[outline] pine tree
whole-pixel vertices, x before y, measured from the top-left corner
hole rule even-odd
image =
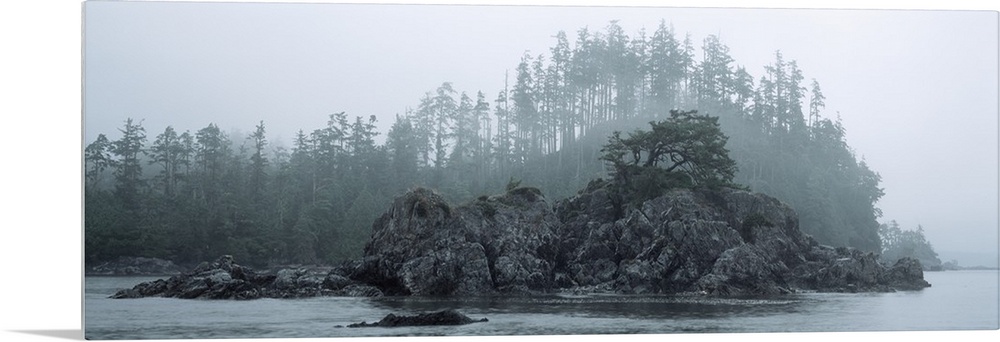
[[[648,64],[647,68],[650,75],[650,99],[652,112],[664,112],[679,106],[678,99],[682,93],[681,89],[686,75],[684,50],[676,39],[672,27],[668,28],[665,21],[662,20],[651,38]]]
[[[493,165],[490,157],[493,152],[492,141],[493,128],[492,127],[492,119],[490,115],[490,104],[486,101],[484,92],[478,91],[476,98],[476,103],[472,111],[473,117],[477,120],[476,131],[474,138],[474,142],[473,159],[476,166],[477,182],[477,188],[482,188],[490,176]]]
[[[421,99],[416,111],[406,116],[412,117],[412,121],[414,136],[417,143],[416,147],[419,155],[418,161],[421,168],[427,167],[431,166],[431,153],[433,149],[432,139],[433,141],[435,118],[434,107],[432,94],[428,91]]]
[[[497,118],[497,132],[494,138],[494,155],[497,162],[498,174],[501,176],[509,175],[514,161],[514,146],[513,142],[515,138],[512,133],[511,129],[512,125],[512,116],[508,107],[508,99],[506,85],[504,90],[500,91],[496,100],[495,115]]]
[[[555,122],[559,127],[558,139],[561,149],[565,149],[571,142],[575,141],[575,128],[576,122],[573,111],[574,105],[574,94],[569,84],[570,66],[572,59],[572,51],[564,31],[559,31],[556,35],[556,44],[550,50],[551,62],[550,81],[553,88],[553,97],[552,110]]]
[[[169,126],[156,138],[149,150],[150,164],[159,164],[162,168],[159,177],[163,185],[163,194],[169,197],[173,195],[177,176],[179,172],[181,154],[183,150],[180,139],[173,127]]]
[[[391,172],[395,181],[393,188],[396,192],[404,190],[418,182],[419,149],[420,143],[409,117],[396,115],[394,122],[387,135],[386,146],[391,163]]]
[[[95,141],[90,144],[85,148],[84,153],[86,186],[85,190],[100,190],[102,183],[103,175],[106,170],[113,165],[114,161],[111,155],[110,150],[112,147],[111,143],[104,134],[99,134]]]
[[[223,189],[221,183],[230,154],[230,142],[226,134],[221,131],[213,122],[206,127],[196,132],[195,158],[199,175],[198,187],[199,191],[196,195],[210,208],[218,205]]]
[[[704,39],[703,52],[703,61],[698,65],[699,74],[697,80],[698,108],[716,110],[720,107],[726,107],[731,103],[730,98],[733,92],[731,88],[733,76],[732,65],[733,60],[729,53],[729,48],[722,43],[716,35],[710,35]]]
[[[448,161],[449,164],[462,165],[468,164],[472,161],[472,157],[475,147],[476,138],[480,121],[473,113],[474,105],[471,98],[463,91],[460,96],[460,100],[452,118],[453,126],[450,135],[454,140],[454,146]]]
[[[116,181],[115,193],[119,200],[129,209],[138,209],[140,191],[144,183],[140,158],[144,153],[144,143],[146,139],[145,131],[140,123],[134,123],[133,119],[128,118],[123,128],[118,130],[123,134],[121,138],[111,143],[110,150],[117,158],[114,164],[114,177]]]
[[[521,61],[516,70],[516,78],[512,98],[514,105],[514,112],[515,138],[513,142],[513,156],[516,164],[522,164],[531,157],[541,153],[537,145],[539,133],[539,117],[534,96],[535,88],[535,81],[532,77],[530,67],[532,60],[531,54],[526,53],[522,56]]]
[[[266,184],[265,183],[267,177],[266,170],[268,164],[268,160],[265,154],[265,149],[268,143],[266,139],[266,133],[264,123],[262,120],[255,128],[255,131],[247,137],[251,141],[253,151],[250,157],[251,165],[250,169],[251,171],[250,179],[251,187],[251,195],[254,201],[258,201],[264,192]]]
[[[825,106],[825,97],[822,93],[819,83],[816,79],[812,79],[811,88],[811,95],[809,105],[809,114],[808,125],[811,130],[818,121],[820,116],[820,112]]]
[[[356,117],[354,122],[350,127],[348,142],[345,150],[349,155],[350,160],[347,166],[352,180],[366,184],[376,185],[375,183],[379,180],[376,176],[379,171],[376,167],[379,157],[379,149],[374,140],[379,134],[376,130],[377,117],[371,114],[366,120],[363,120],[361,116]]]

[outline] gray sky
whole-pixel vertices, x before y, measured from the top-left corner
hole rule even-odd
[[[344,111],[351,116],[377,115],[384,135],[394,115],[418,104],[421,96],[447,80],[472,97],[481,89],[492,102],[503,85],[505,70],[514,70],[524,51],[547,54],[559,29],[566,31],[572,43],[580,27],[602,30],[614,19],[633,37],[641,26],[651,35],[661,18],[672,24],[679,35],[690,33],[699,51],[704,36],[717,33],[736,61],[758,79],[779,48],[786,60],[796,60],[807,80],[817,78],[827,99],[826,117],[841,115],[850,145],[882,176],[886,195],[878,204],[886,220],[895,219],[906,229],[921,224],[943,260],[958,259],[964,265],[996,263],[998,232],[998,125],[997,12],[960,11],[712,9],[475,6],[89,2],[85,8],[85,51],[84,142],[89,143],[101,132],[113,139],[126,116],[141,119],[151,140],[168,125],[193,132],[213,122],[227,130],[249,131],[262,119],[271,140],[288,142],[298,129],[308,131],[324,126],[329,113]],[[960,251],[984,251],[993,259],[964,255]]]

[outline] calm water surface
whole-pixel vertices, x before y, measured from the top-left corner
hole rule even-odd
[[[696,299],[661,296],[555,296],[540,298],[475,298],[453,299],[399,298],[370,299],[356,298],[264,299],[248,301],[218,301],[159,298],[127,299],[107,299],[114,292],[154,278],[122,277],[87,277],[85,283],[85,335],[88,339],[265,338],[368,336],[475,335],[538,335],[725,332],[811,332],[933,330],[994,330],[1000,328],[1000,274],[996,271],[925,272],[925,278],[934,286],[921,291],[866,294],[801,294],[753,300],[718,299]],[[377,321],[389,313],[408,315],[450,308],[456,309],[474,319],[486,317],[490,322],[454,327],[340,328],[335,326],[365,321]]]

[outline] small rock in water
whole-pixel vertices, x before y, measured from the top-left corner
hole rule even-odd
[[[372,323],[363,322],[347,325],[352,328],[359,327],[388,327],[411,326],[425,326],[448,325],[462,325],[479,322],[489,322],[486,318],[475,320],[468,317],[454,310],[444,310],[441,311],[413,316],[398,316],[390,313],[380,321]]]

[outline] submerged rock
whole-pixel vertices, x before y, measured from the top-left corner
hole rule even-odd
[[[347,325],[352,328],[359,327],[389,327],[412,326],[429,326],[452,325],[462,325],[480,322],[488,322],[488,318],[483,318],[479,320],[475,320],[454,310],[444,310],[441,311],[413,316],[397,316],[390,313],[378,322],[370,323],[363,322]]]

